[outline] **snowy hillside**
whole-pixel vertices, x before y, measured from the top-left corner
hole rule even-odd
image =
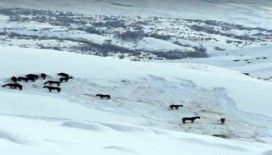
[[[269,106],[272,100],[269,94],[272,89],[272,84],[253,79],[230,70],[205,65],[191,64],[134,62],[109,58],[105,58],[64,52],[8,47],[1,47],[0,58],[0,66],[4,66],[1,71],[1,84],[7,83],[12,75],[18,76],[30,73],[46,73],[50,75],[49,79],[55,79],[58,72],[66,72],[74,76],[74,80],[61,84],[62,91],[58,93],[50,93],[42,88],[44,80],[39,80],[34,83],[19,82],[23,85],[23,91],[0,88],[0,95],[1,99],[0,106],[0,141],[7,152],[15,150],[27,152],[57,152],[62,154],[67,152],[60,148],[67,148],[72,154],[81,150],[84,154],[92,150],[100,154],[106,154],[110,152],[114,154],[152,154],[163,153],[175,154],[179,152],[190,153],[198,147],[202,154],[209,154],[217,150],[226,154],[269,154],[270,145],[255,142],[271,143],[272,134],[271,106]],[[200,116],[202,117],[193,124],[182,124],[181,117]],[[182,131],[207,135],[223,135],[232,140],[226,140],[180,132]],[[101,100],[95,96],[98,92],[112,95],[112,100]],[[168,106],[171,104],[182,104],[185,106],[177,111],[169,111]],[[227,120],[226,125],[221,125],[219,119],[224,116]],[[16,128],[16,122],[20,122],[20,129]],[[174,146],[187,145],[186,149]],[[141,142],[144,137],[149,137],[147,141]],[[240,142],[236,140],[250,141],[252,142]],[[147,146],[155,148],[146,150]]]
[[[208,155],[214,153],[219,153],[223,155],[267,155],[271,154],[271,148],[269,145],[252,142],[242,142],[230,140],[224,140],[216,138],[166,130],[134,124],[139,124],[145,121],[108,112],[98,111],[83,107],[78,104],[48,97],[32,95],[28,95],[20,93],[8,93],[1,90],[0,95],[5,100],[1,100],[0,131],[0,152],[7,155],[36,154],[45,155],[49,154],[54,155],[68,155],[81,154],[86,155],[91,153],[99,155],[106,155],[110,154],[117,155],[123,155],[137,154],[141,155],[158,154],[167,154],[174,155],[182,153],[183,154]]]
[[[267,26],[271,25],[271,10],[272,4],[270,0],[235,0],[231,1],[227,0],[57,0],[59,1],[47,0],[40,1],[32,0],[24,0],[23,4],[20,0],[1,0],[0,5],[4,7],[14,8],[18,8],[47,9],[69,12],[73,12],[96,15],[129,16],[139,16],[144,17],[148,16],[179,18],[184,18],[218,20],[239,24],[244,23],[256,26]]]
[[[225,53],[221,53],[221,54],[210,58],[200,59],[189,59],[179,60],[176,62],[185,62],[205,64],[222,67],[232,69],[248,75],[253,78],[262,80],[267,81],[272,81],[272,60],[271,62],[272,56],[272,47],[270,46],[263,46],[265,47],[248,48],[240,50],[230,51],[226,51]]]
[[[269,9],[270,5],[259,2],[258,4],[237,2],[203,1],[199,0],[187,1],[134,1],[96,1],[73,1],[69,0],[53,1],[48,0],[42,1],[37,1],[27,0],[22,4],[17,0],[5,1],[0,2],[0,42],[1,45],[9,45],[22,47],[46,49],[51,49],[74,52],[95,55],[116,57],[122,59],[128,59],[137,61],[144,60],[179,59],[186,58],[201,58],[215,55],[226,51],[267,45],[271,45],[272,36],[271,9]],[[160,10],[155,8],[160,6]],[[158,13],[159,11],[165,14]]]

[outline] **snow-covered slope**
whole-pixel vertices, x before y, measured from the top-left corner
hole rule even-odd
[[[272,4],[269,0],[247,1],[239,1],[211,0],[165,0],[117,0],[82,0],[78,1],[72,0],[57,0],[59,1],[47,0],[40,1],[32,0],[25,0],[23,3],[19,0],[1,0],[0,4],[4,7],[8,7],[19,8],[24,7],[29,8],[58,10],[85,13],[85,14],[120,15],[136,16],[138,15],[143,17],[145,16],[170,17],[193,18],[208,19],[228,21],[239,24],[244,23],[262,26],[267,22],[266,26],[271,25],[271,8]]]
[[[272,4],[268,1],[251,1],[237,0],[233,1],[219,0],[123,0],[60,0],[56,1],[48,0],[39,1],[33,0],[25,0],[23,3],[18,0],[1,0],[0,5],[0,45],[8,45],[32,48],[51,49],[103,56],[110,56],[122,59],[126,58],[137,61],[144,60],[179,59],[190,57],[197,58],[207,57],[226,51],[268,45],[272,45],[272,19]]]
[[[146,121],[145,125],[211,135],[220,133],[226,135],[230,138],[269,142],[271,127],[271,108],[270,104],[272,100],[269,94],[272,87],[271,83],[250,78],[239,73],[226,69],[204,65],[194,64],[164,63],[139,62],[123,61],[116,59],[82,55],[73,53],[61,52],[50,50],[44,50],[17,48],[10,47],[1,47],[0,65],[3,66],[1,74],[1,84],[8,82],[8,78],[12,76],[19,76],[28,73],[39,73],[44,72],[50,75],[52,80],[56,78],[55,74],[59,72],[67,72],[77,78],[62,86],[62,93],[58,94],[48,94],[42,87],[44,81],[39,81],[34,84],[21,83],[24,85],[24,91],[16,93],[41,95],[54,97],[81,104],[86,107],[120,114],[130,116],[142,118]],[[187,116],[194,116],[201,115],[203,120],[198,124],[192,125],[182,125],[180,119]],[[167,107],[171,104],[184,104],[183,112],[169,112]],[[112,94],[113,100],[107,101],[101,101],[94,97],[98,93]],[[228,118],[228,125],[224,126],[218,125],[220,116]],[[6,113],[5,109],[9,109],[9,104],[5,105],[2,109],[4,114],[10,114],[21,113],[25,115],[24,111],[19,111]],[[13,92],[15,91],[2,88],[1,91]],[[15,102],[11,100],[6,103]],[[252,126],[248,129],[246,126]]]
[[[205,65],[191,64],[165,63],[151,63],[145,62],[141,63],[126,61],[120,61],[117,59],[111,59],[79,55],[80,54],[67,53],[34,49],[15,48],[1,47],[1,66],[5,66],[2,70],[1,78],[6,78],[17,75],[34,72],[45,72],[52,75],[60,71],[68,72],[81,78],[105,80],[118,80],[145,77],[149,75],[164,79],[177,81],[180,79],[190,80],[202,87],[210,88],[219,87],[225,88],[230,97],[234,99],[239,110],[242,110],[272,116],[271,113],[270,104],[272,100],[269,96],[272,85],[271,83],[265,82],[247,77],[237,72],[226,69],[209,66]]]
[[[87,154],[91,152],[95,154],[195,154],[207,155],[212,153],[221,154],[269,155],[272,149],[271,144],[256,143],[260,142],[271,143],[271,131],[272,123],[269,106],[271,99],[268,94],[272,88],[271,83],[264,82],[246,77],[237,72],[212,66],[193,64],[137,62],[106,58],[49,50],[28,49],[11,47],[0,47],[0,59],[1,73],[0,84],[8,82],[10,76],[18,76],[28,73],[46,73],[50,75],[49,79],[56,79],[56,72],[66,72],[74,76],[74,79],[61,85],[61,93],[49,93],[42,88],[44,80],[39,80],[34,83],[27,83],[21,82],[23,90],[10,90],[6,88],[0,88],[0,152],[7,154],[79,154]],[[201,119],[192,124],[181,124],[181,117],[200,115]],[[213,137],[180,132],[181,131],[192,132],[206,135],[221,134],[232,140],[226,140]],[[101,100],[95,97],[95,93],[106,93],[112,96],[112,100]],[[185,106],[177,111],[168,111],[169,104],[181,104]],[[227,117],[226,125],[219,125],[219,117]],[[256,94],[256,91],[262,91],[263,94]],[[245,112],[237,111],[236,106],[240,110]],[[246,140],[241,142],[236,139]],[[247,94],[242,92],[246,89]]]
[[[198,63],[205,64],[222,67],[227,68],[229,68],[233,70],[236,70],[242,73],[248,73],[250,77],[252,77],[258,79],[267,81],[271,81],[272,79],[272,47],[270,46],[266,46],[262,47],[248,48],[239,50],[222,52],[221,54],[215,56],[210,58],[201,59],[189,59],[179,60],[179,62],[183,62]]]
[[[54,98],[34,95],[27,95],[20,93],[8,93],[1,91],[0,93],[1,99],[4,98],[0,103],[1,110],[0,121],[0,152],[7,155],[36,154],[45,155],[49,154],[56,155],[69,155],[80,154],[85,155],[89,154],[106,155],[111,154],[115,155],[126,154],[126,155],[135,154],[143,155],[156,154],[160,155],[167,154],[173,155],[180,154],[208,155],[214,153],[225,155],[269,155],[271,152],[271,147],[265,144],[250,142],[242,142],[230,140],[225,140],[217,138],[167,130],[151,127],[142,126],[134,124],[142,122],[138,119],[108,112],[98,111],[80,106],[81,105]]]

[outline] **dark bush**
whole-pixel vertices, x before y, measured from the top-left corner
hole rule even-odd
[[[127,30],[122,32],[118,32],[114,35],[118,38],[125,41],[138,41],[142,39],[143,39],[144,35],[144,31],[142,30]]]

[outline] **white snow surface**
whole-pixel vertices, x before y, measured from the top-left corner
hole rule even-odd
[[[61,85],[62,93],[49,93],[42,88],[44,80],[39,80],[34,83],[22,83],[23,91],[0,88],[0,152],[7,155],[36,154],[54,154],[58,155],[67,154],[126,154],[186,154],[203,155],[207,154],[246,155],[270,155],[272,150],[271,143],[272,132],[271,109],[270,105],[272,98],[269,94],[272,89],[271,83],[254,79],[230,70],[206,65],[187,63],[134,62],[123,60],[49,50],[28,49],[13,47],[0,47],[0,63],[1,69],[0,84],[8,83],[8,77],[23,75],[29,73],[39,73],[43,72],[50,75],[49,79],[56,79],[56,72],[66,72],[72,75],[74,79]],[[201,115],[202,119],[193,124],[181,124],[181,117]],[[168,111],[168,104],[183,104],[184,108],[177,111]],[[95,97],[96,93],[111,94],[112,100],[101,100]],[[198,134],[223,134],[230,138],[229,140]],[[227,125],[219,125],[219,117],[227,117]],[[181,131],[194,132],[187,133]]]

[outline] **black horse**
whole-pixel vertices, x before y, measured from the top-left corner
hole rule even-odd
[[[51,85],[56,84],[57,86],[61,86],[60,85],[61,82],[57,81],[53,81],[49,80],[49,81],[44,82],[44,85],[48,84]]]
[[[111,96],[110,95],[98,94],[97,93],[96,97],[100,97],[101,99],[105,99],[103,98],[107,99],[111,99]]]
[[[27,74],[25,77],[32,79],[33,79],[37,80],[39,77],[39,75],[33,74]]]
[[[9,83],[2,86],[3,87],[7,87],[8,86],[12,89],[17,89],[17,87],[20,91],[21,89],[22,91],[23,87],[21,84],[15,83]]]
[[[61,72],[61,73],[56,74],[60,76],[63,77],[69,77],[70,75],[66,73]]]
[[[62,77],[58,80],[62,83],[63,81],[67,82],[70,80],[68,79],[73,79],[73,77],[69,76],[67,77]]]
[[[48,86],[44,86],[43,88],[47,88],[49,91],[50,93],[52,90],[56,90],[58,92],[62,91],[61,90],[61,88],[59,87]]]
[[[35,82],[37,79],[35,76],[30,76],[26,77],[29,81]]]
[[[21,81],[28,82],[29,80],[29,78],[23,77],[18,77],[17,80],[21,82]]]
[[[225,124],[226,119],[225,118],[221,118],[221,120],[220,118],[221,124]]]
[[[12,82],[16,83],[18,81],[17,77],[13,76],[10,78]]]
[[[45,73],[42,73],[40,74],[41,78],[45,80],[47,76]]]
[[[197,119],[200,119],[200,116],[196,116],[194,117],[186,117],[182,118],[182,122],[185,123],[186,123],[187,119],[189,121],[191,121],[191,123],[195,123],[193,122]]]
[[[183,107],[183,105],[171,105],[168,107],[172,110],[176,109],[177,111],[179,107]]]

